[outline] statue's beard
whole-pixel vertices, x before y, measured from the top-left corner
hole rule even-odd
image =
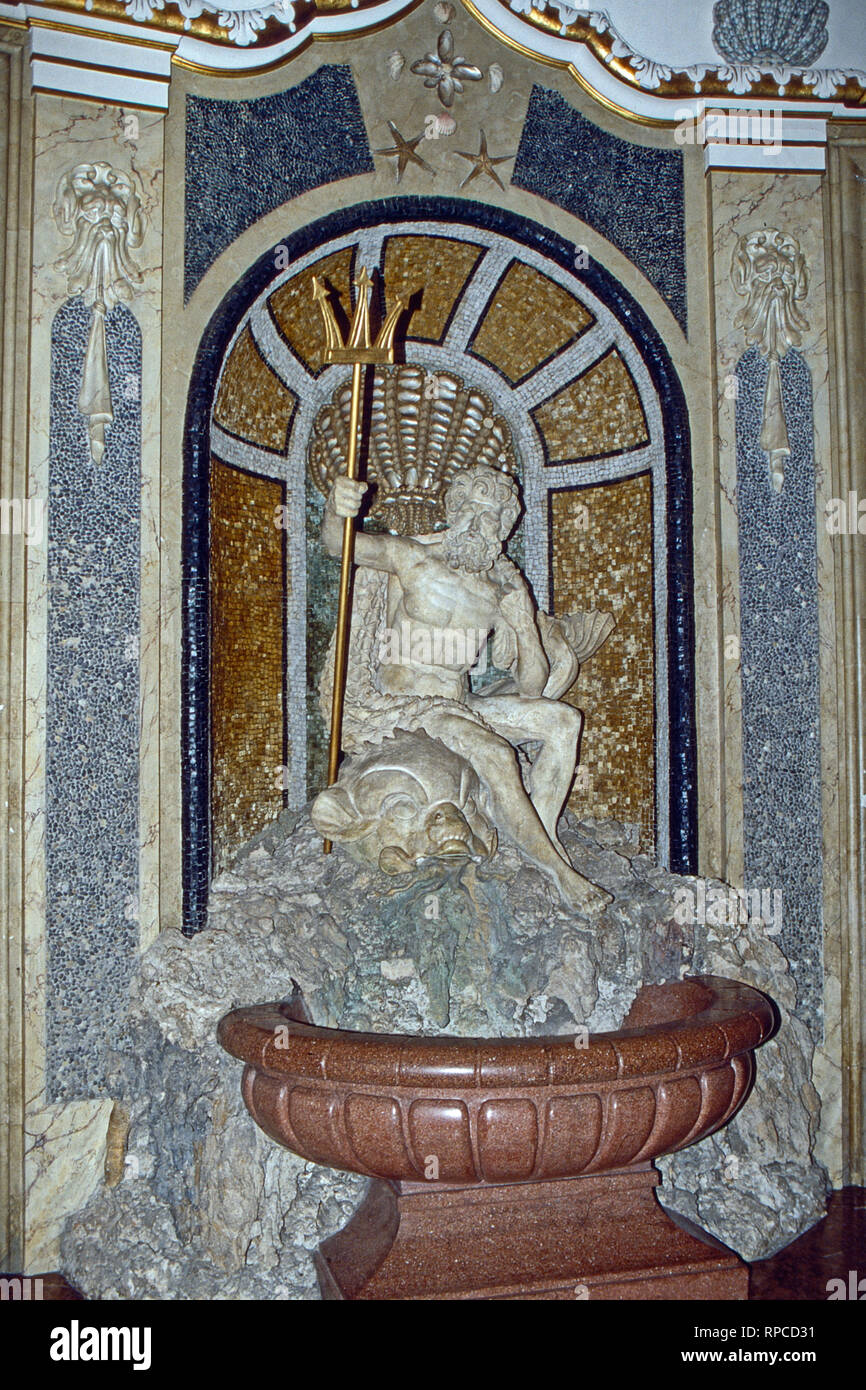
[[[443,539],[444,558],[452,569],[462,569],[471,573],[477,573],[491,569],[501,551],[501,543],[495,540],[491,541],[476,533],[447,531]]]

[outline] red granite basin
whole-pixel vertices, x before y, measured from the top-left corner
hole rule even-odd
[[[621,1031],[584,1037],[484,1038],[371,1034],[318,1027],[302,1019],[292,1004],[273,1003],[235,1009],[221,1020],[217,1035],[226,1051],[246,1063],[242,1085],[245,1103],[259,1126],[275,1141],[315,1163],[402,1183],[480,1185],[559,1179],[643,1167],[654,1159],[697,1142],[730,1120],[746,1098],[754,1073],[754,1050],[774,1033],[776,1014],[768,997],[746,985],[706,975],[640,990]]]

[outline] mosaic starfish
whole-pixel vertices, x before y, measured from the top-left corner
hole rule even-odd
[[[427,170],[435,176],[435,170],[416,153],[416,146],[426,137],[422,134],[411,140],[405,139],[390,119],[387,123],[396,142],[394,146],[390,148],[377,149],[375,153],[397,158],[396,182],[399,183],[408,163],[414,163]]]
[[[460,151],[454,151],[460,156],[470,161],[474,166],[459,186],[462,188],[481,174],[486,174],[491,177],[500,188],[505,191],[504,186],[493,167],[516,157],[512,155],[492,158],[488,153],[486,137],[484,131],[480,129],[480,145],[478,154],[476,155]]]

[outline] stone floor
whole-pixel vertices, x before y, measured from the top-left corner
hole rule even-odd
[[[859,1271],[858,1278],[866,1278],[866,1187],[849,1187],[831,1194],[826,1218],[775,1256],[751,1265],[750,1301],[824,1301],[828,1298],[827,1286],[829,1279],[840,1278],[848,1283],[850,1271]],[[60,1273],[44,1274],[43,1296],[45,1300],[78,1300],[82,1297]]]
[[[831,1194],[826,1218],[774,1256],[751,1265],[750,1301],[791,1300],[823,1301],[828,1298],[827,1281],[841,1278],[848,1284],[850,1271],[859,1271],[858,1278],[866,1278],[866,1187],[849,1187]]]

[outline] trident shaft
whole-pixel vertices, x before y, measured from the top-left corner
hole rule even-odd
[[[364,372],[368,365],[391,364],[395,361],[395,335],[399,318],[408,306],[408,299],[398,298],[383,323],[375,343],[371,343],[369,292],[372,282],[365,267],[356,280],[356,306],[348,341],[344,343],[330,300],[330,293],[318,276],[313,278],[313,293],[323,315],[326,341],[325,361],[329,363],[351,363],[353,367],[348,449],[346,464],[348,479],[356,480],[360,440],[361,408]],[[350,624],[350,587],[354,556],[355,534],[354,519],[349,517],[344,519],[335,649],[335,658],[328,769],[328,787],[336,783],[339,765]],[[331,852],[331,841],[323,841],[324,854]]]

